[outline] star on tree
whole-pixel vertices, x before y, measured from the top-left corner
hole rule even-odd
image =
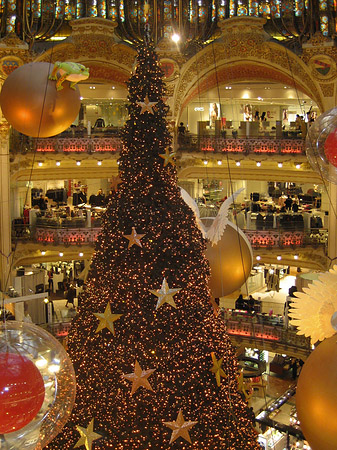
[[[151,375],[156,369],[153,369],[143,370],[139,364],[137,360],[136,359],[134,373],[126,374],[125,373],[122,377],[132,382],[131,397],[138,389],[138,388],[142,386],[147,389],[153,391],[153,389],[148,380],[148,379]]]
[[[164,161],[164,166],[165,168],[168,164],[175,165],[175,163],[173,159],[175,157],[176,153],[177,152],[171,152],[170,154],[169,148],[166,148],[165,150],[165,154],[161,154],[159,155]]]
[[[192,427],[198,423],[197,421],[185,421],[182,412],[180,408],[176,421],[172,422],[164,422],[164,425],[173,430],[170,440],[170,444],[180,437],[184,439],[190,443],[192,443],[189,433],[189,431]]]
[[[114,324],[115,321],[119,319],[122,315],[123,314],[112,314],[111,311],[110,303],[108,303],[104,312],[105,313],[94,313],[94,314],[99,320],[100,321],[98,326],[96,330],[96,333],[100,332],[102,329],[107,328],[115,335]]]
[[[164,303],[168,303],[175,308],[177,308],[173,298],[175,294],[181,290],[181,288],[170,289],[167,282],[165,278],[164,277],[161,288],[158,290],[149,290],[151,293],[158,297],[157,305],[156,306],[156,310],[158,310]]]
[[[134,245],[138,245],[136,246],[142,247],[142,245],[140,241],[145,234],[137,234],[135,227],[132,227],[132,230],[130,235],[124,235],[122,236],[129,240],[128,249],[132,247]]]
[[[157,103],[158,102],[150,102],[147,94],[143,102],[139,101],[135,102],[137,103],[137,105],[141,106],[141,110],[140,114],[147,112],[154,115],[153,108]]]
[[[84,427],[78,426],[76,427],[81,436],[80,438],[74,447],[75,448],[81,447],[83,445],[85,446],[86,450],[91,450],[92,448],[93,441],[103,438],[100,434],[96,433],[93,431],[94,425],[94,417],[90,422],[87,428],[82,428]]]
[[[226,377],[226,375],[223,370],[221,366],[222,366],[223,358],[217,360],[215,355],[213,351],[211,354],[211,355],[213,363],[213,367],[209,370],[214,373],[216,378],[217,384],[220,388],[221,382],[221,377]]]

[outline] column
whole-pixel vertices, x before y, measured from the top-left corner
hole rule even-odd
[[[10,265],[12,257],[11,250],[11,227],[10,204],[10,170],[9,147],[9,124],[6,122],[1,122],[0,125],[0,290],[5,291],[7,290],[9,281]]]

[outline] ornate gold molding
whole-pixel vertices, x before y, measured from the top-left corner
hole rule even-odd
[[[320,85],[322,92],[325,98],[326,97],[333,97],[334,95],[335,88],[335,84],[334,83],[330,83],[326,84],[327,83],[321,83]]]
[[[10,125],[7,121],[1,121],[0,124],[0,139],[7,140],[9,135]]]

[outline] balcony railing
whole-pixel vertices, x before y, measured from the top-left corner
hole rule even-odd
[[[229,138],[210,136],[204,136],[188,134],[183,136],[179,136],[177,140],[177,148],[179,152],[206,152],[240,154],[244,155],[253,154],[259,155],[263,154],[276,155],[301,155],[305,153],[303,139],[285,137],[277,138],[272,136]],[[16,133],[11,135],[10,142],[10,153],[28,153],[36,151],[43,153],[93,153],[106,152],[115,153],[120,151],[122,147],[122,143],[120,135],[120,130],[115,130],[104,130],[100,132],[94,132],[88,136],[85,131],[77,132],[65,132],[55,137],[42,139],[32,138]]]
[[[59,223],[51,224],[44,226],[39,226],[32,228],[25,224],[18,224],[16,219],[12,226],[12,236],[13,240],[28,240],[39,243],[58,245],[93,245],[95,242],[100,231],[100,227],[95,224],[95,227],[87,228],[83,220],[82,226],[77,225],[69,226],[69,220],[67,226]],[[320,246],[327,248],[328,232],[326,229],[309,230],[283,230],[279,228],[271,230],[243,230],[249,241],[253,249],[265,248],[270,249],[277,248],[281,249],[286,248],[295,248],[309,246],[316,248]]]

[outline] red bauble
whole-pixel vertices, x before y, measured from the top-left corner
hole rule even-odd
[[[329,134],[324,144],[324,150],[326,157],[331,164],[336,167],[337,167],[337,127],[334,131]]]
[[[45,392],[44,382],[40,372],[33,362],[24,356],[12,353],[0,353],[0,434],[4,434],[16,431],[30,423],[40,410],[44,400]]]

